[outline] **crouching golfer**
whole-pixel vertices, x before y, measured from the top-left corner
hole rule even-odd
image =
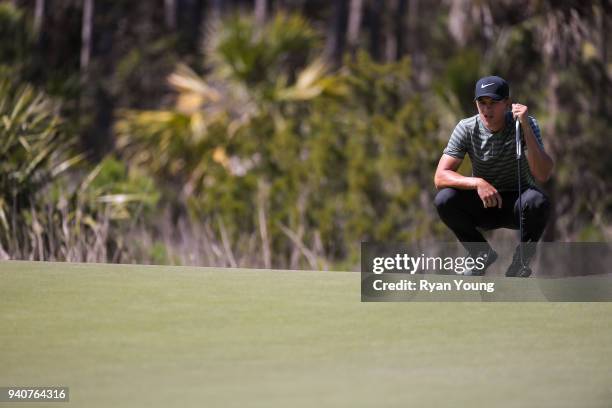
[[[486,230],[501,228],[519,229],[519,193],[522,201],[523,232],[520,238],[523,243],[523,256],[526,266],[535,253],[535,245],[540,238],[546,225],[550,210],[549,200],[537,187],[535,181],[544,182],[549,179],[553,168],[553,161],[545,151],[537,121],[529,115],[527,106],[518,103],[512,104],[509,98],[509,84],[498,76],[488,76],[477,81],[475,89],[475,102],[479,114],[460,121],[455,128],[439,162],[435,175],[435,186],[439,190],[434,201],[440,218],[451,229],[473,258],[480,257],[485,259],[483,268],[470,270],[466,274],[483,275],[488,267],[496,260],[497,254],[489,245],[479,229]],[[522,148],[525,153],[520,158],[522,191],[518,192],[518,181],[514,118],[519,120],[523,136]],[[457,170],[467,152],[472,162],[472,177],[461,176]],[[521,266],[518,246],[511,264],[506,272],[506,276],[517,276]]]

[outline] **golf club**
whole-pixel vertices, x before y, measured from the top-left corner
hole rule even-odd
[[[515,122],[516,154],[517,161],[518,183],[518,192],[519,196],[518,200],[519,204],[519,229],[520,233],[519,254],[521,267],[516,276],[521,277],[529,277],[533,271],[524,263],[523,250],[523,243],[522,239],[523,235],[523,216],[522,201],[521,197],[522,193],[521,184],[521,166],[520,161],[522,153],[520,131],[520,123],[517,117]]]

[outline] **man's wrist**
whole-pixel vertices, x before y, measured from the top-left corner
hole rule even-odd
[[[477,190],[480,180],[480,178],[475,177],[471,177],[470,179],[471,183],[471,187],[473,190]]]

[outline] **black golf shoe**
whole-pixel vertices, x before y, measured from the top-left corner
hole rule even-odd
[[[480,269],[476,267],[467,269],[461,274],[467,276],[483,276],[490,265],[494,263],[499,255],[491,248],[487,249],[489,250],[480,251],[477,255],[473,257],[475,259],[480,258],[484,258],[484,266]]]
[[[512,262],[508,268],[505,275],[508,277],[528,277],[532,274],[532,270],[529,266],[530,261],[534,256],[536,252],[536,247],[537,243],[533,242],[522,242],[523,248],[523,264],[521,264],[520,253],[520,244],[516,248],[513,257]]]

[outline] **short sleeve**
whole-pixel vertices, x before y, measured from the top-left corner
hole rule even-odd
[[[541,134],[540,128],[535,118],[531,116],[528,117],[529,123],[537,142],[543,150],[544,147]],[[527,146],[525,145],[524,149],[527,150]]]
[[[448,143],[443,153],[458,159],[463,159],[467,151],[468,130],[463,121],[460,121],[455,128],[452,133]]]

